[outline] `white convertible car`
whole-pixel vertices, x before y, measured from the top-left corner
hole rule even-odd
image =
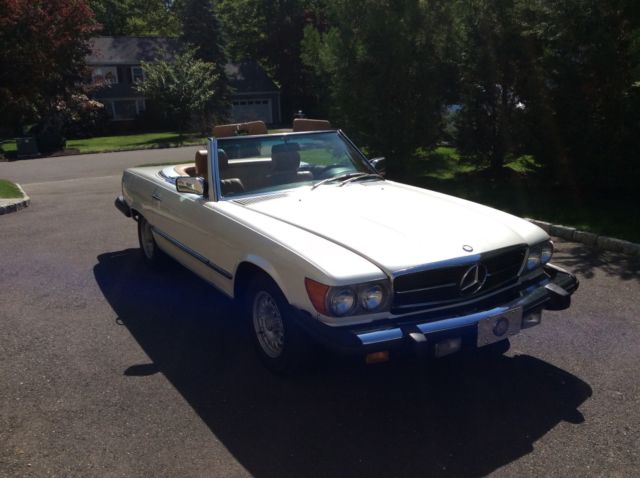
[[[387,360],[398,349],[415,348],[439,357],[464,349],[478,349],[503,353],[508,347],[508,337],[540,323],[543,309],[561,310],[570,306],[570,296],[579,285],[575,276],[549,263],[554,249],[548,235],[537,226],[509,214],[461,199],[387,180],[382,175],[382,161],[371,161],[340,131],[319,120],[297,120],[292,133],[267,134],[263,123],[217,126],[206,150],[197,152],[195,163],[131,168],[123,172],[122,195],[115,200],[119,210],[137,221],[140,245],[145,260],[153,265],[168,255],[244,306],[259,357],[271,370],[283,373],[299,371],[316,352],[318,343],[338,351],[361,353],[370,362]]]

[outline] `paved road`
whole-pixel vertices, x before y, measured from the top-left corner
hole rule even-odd
[[[20,182],[32,198],[32,207],[0,219],[0,476],[181,476],[256,476],[260,477],[351,476],[637,476],[640,472],[640,268],[637,261],[562,242],[555,260],[577,272],[583,282],[569,311],[546,314],[543,324],[516,337],[506,357],[491,361],[454,359],[431,364],[409,361],[369,367],[329,359],[317,374],[293,382],[269,375],[256,362],[229,301],[177,265],[163,274],[149,271],[139,259],[134,223],[124,218],[112,205],[122,166],[191,158],[195,148],[189,149],[52,158],[0,164],[0,176]]]

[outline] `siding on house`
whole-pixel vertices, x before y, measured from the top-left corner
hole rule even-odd
[[[145,98],[135,90],[135,84],[142,77],[141,63],[172,58],[182,45],[179,40],[161,37],[122,37],[102,36],[91,39],[91,52],[85,61],[91,69],[93,82],[102,82],[105,86],[98,89],[91,95],[104,104],[109,115],[113,121],[124,122],[136,119],[144,112],[147,106]],[[244,121],[260,119],[269,124],[281,124],[280,97],[279,89],[256,62],[247,61],[236,64],[227,64],[225,69],[232,91],[230,116],[233,121]]]

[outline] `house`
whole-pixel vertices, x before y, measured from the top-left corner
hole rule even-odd
[[[144,73],[140,63],[171,59],[183,45],[179,39],[160,37],[149,37],[102,36],[91,39],[91,52],[85,61],[90,68],[92,80],[99,87],[92,93],[92,97],[103,103],[110,118],[115,122],[124,122],[136,119],[144,112],[147,106],[147,100],[135,90],[135,84],[144,79]],[[227,64],[225,70],[232,90],[230,118],[235,122],[243,122],[249,120],[261,120],[268,124],[277,124],[281,122],[280,101],[280,90],[256,62],[248,61],[237,64]]]

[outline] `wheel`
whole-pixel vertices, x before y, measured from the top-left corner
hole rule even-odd
[[[296,375],[308,370],[313,361],[313,355],[314,345],[295,322],[292,316],[290,306],[281,291],[271,279],[262,275],[254,277],[249,286],[246,303],[246,313],[254,346],[261,361],[269,370],[282,375]]]
[[[161,266],[166,261],[166,256],[158,247],[152,233],[152,227],[143,216],[139,216],[138,221],[138,236],[140,248],[146,263],[155,267]]]

